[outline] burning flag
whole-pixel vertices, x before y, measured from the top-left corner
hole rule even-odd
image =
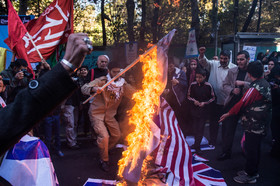
[[[153,118],[159,110],[160,104],[160,96],[165,88],[167,80],[167,74],[168,58],[167,54],[169,46],[176,30],[174,29],[154,46],[144,57],[140,57],[140,61],[144,64],[142,68],[144,76],[142,83],[142,89],[134,94],[132,99],[135,101],[135,105],[129,112],[130,114],[129,123],[135,126],[135,131],[128,135],[127,140],[129,145],[126,151],[124,151],[122,159],[118,162],[119,166],[119,170],[118,175],[128,181],[135,183],[139,181],[141,174],[141,168],[144,172],[146,164],[142,167],[144,159],[158,146],[160,137],[159,135],[160,131],[157,125],[153,122]]]

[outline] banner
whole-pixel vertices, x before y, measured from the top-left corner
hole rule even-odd
[[[8,28],[9,36],[4,42],[9,46],[11,50],[15,52],[18,58],[24,59],[28,64],[28,71],[33,74],[33,77],[35,77],[34,73],[31,66],[26,53],[24,44],[22,39],[23,37],[27,32],[27,31],[21,20],[18,15],[13,6],[10,0],[7,1],[8,15]]]
[[[127,64],[131,64],[136,58],[137,60],[138,54],[137,55],[138,48],[138,43],[136,42],[128,42],[130,43],[125,43],[125,50],[126,62]]]
[[[196,40],[195,29],[190,29],[189,34],[188,40],[186,48],[186,58],[188,58],[197,57],[198,55],[198,51],[197,44]]]
[[[250,62],[254,61],[255,59],[256,52],[257,48],[256,46],[243,46],[243,50],[245,50],[249,53],[250,57]]]
[[[34,19],[25,24],[27,30],[32,37],[32,39],[45,60],[55,51],[57,45],[67,42],[68,37],[73,31],[73,0],[69,1],[61,0],[55,0],[48,6],[38,19]],[[41,59],[33,45],[27,35],[23,35],[20,45],[23,45],[26,51],[25,51],[28,57],[29,62],[40,62]],[[11,35],[7,40],[12,40]]]
[[[69,35],[73,32],[73,0],[55,0],[48,6],[38,19],[34,19],[27,23],[26,27],[28,31],[44,59],[46,59],[55,51],[56,47],[60,44],[66,43]],[[40,57],[27,36],[24,36],[23,39],[25,41],[25,45],[28,57],[30,62],[36,62],[41,61]]]

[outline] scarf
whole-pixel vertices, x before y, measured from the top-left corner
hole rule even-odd
[[[117,101],[120,97],[123,91],[123,89],[122,88],[125,82],[126,81],[122,78],[119,78],[119,80],[112,82],[107,88],[107,90],[114,94],[116,98]],[[108,72],[107,76],[106,76],[108,81],[110,81],[112,79],[109,74]]]

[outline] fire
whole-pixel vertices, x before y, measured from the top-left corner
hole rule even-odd
[[[140,60],[143,64],[142,68],[144,76],[142,83],[142,89],[135,93],[134,94],[132,99],[135,101],[134,107],[129,111],[130,115],[129,121],[130,125],[136,126],[134,132],[130,133],[127,138],[128,144],[127,150],[122,153],[122,159],[120,159],[118,163],[119,167],[118,174],[122,178],[124,170],[127,166],[130,166],[129,172],[133,170],[137,165],[137,161],[140,157],[141,153],[148,149],[148,144],[151,132],[150,127],[150,123],[152,120],[153,114],[157,111],[156,109],[159,104],[159,97],[163,90],[165,85],[159,80],[161,75],[157,60],[157,47],[154,47],[154,49],[150,51],[148,55],[140,56]],[[144,162],[142,167],[142,171],[146,167]]]

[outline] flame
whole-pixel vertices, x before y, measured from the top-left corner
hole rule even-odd
[[[137,161],[140,157],[140,154],[144,151],[149,149],[148,144],[151,132],[150,127],[150,122],[152,122],[153,115],[157,110],[157,106],[159,106],[159,97],[164,89],[165,84],[160,81],[161,74],[161,70],[158,65],[157,58],[157,48],[155,45],[154,49],[150,50],[148,55],[140,56],[140,60],[143,64],[142,68],[144,77],[142,83],[142,89],[135,93],[134,94],[132,99],[135,101],[135,105],[133,107],[129,112],[130,116],[129,120],[129,124],[135,126],[134,132],[130,133],[127,138],[128,144],[127,150],[122,153],[122,159],[119,160],[118,165],[119,165],[118,176],[122,177],[125,168],[130,164],[129,172],[134,169],[137,165]],[[146,168],[145,163],[143,163],[142,170]]]

